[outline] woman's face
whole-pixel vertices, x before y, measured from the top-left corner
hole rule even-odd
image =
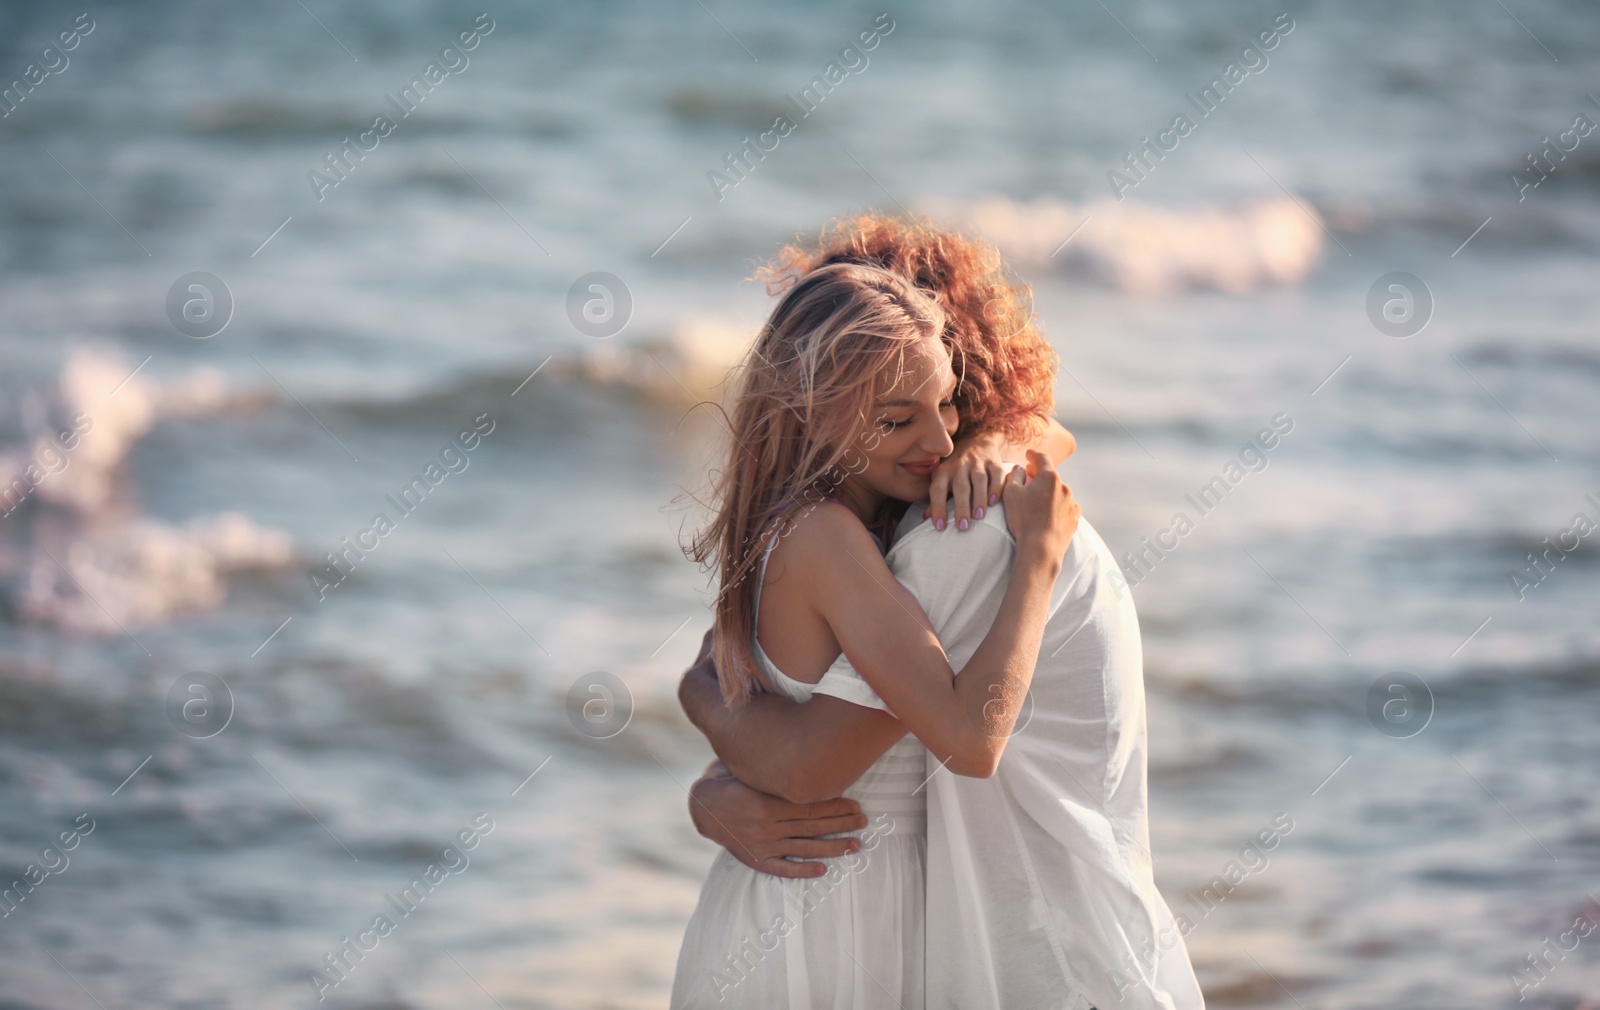
[[[851,473],[842,486],[848,497],[868,506],[867,497],[885,497],[914,502],[927,496],[934,466],[953,451],[953,435],[959,424],[953,400],[957,383],[947,348],[938,337],[927,337],[907,356],[906,367],[897,384],[872,409],[873,422],[858,435],[850,464]]]

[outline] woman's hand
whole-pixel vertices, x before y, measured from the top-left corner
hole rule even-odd
[[[821,862],[800,862],[787,857],[812,860],[841,856],[858,851],[861,843],[855,837],[825,838],[820,836],[865,828],[867,819],[855,801],[843,798],[799,805],[749,787],[733,777],[720,762],[714,762],[690,789],[690,813],[698,832],[753,869],[780,877],[805,878],[821,876],[827,869]]]
[[[1062,481],[1049,457],[1037,450],[1028,450],[1028,467],[1015,467],[1004,482],[1003,491],[1006,521],[1020,552],[1026,550],[1037,551],[1038,555],[1059,564],[1077,529],[1082,509],[1072,497],[1070,487]]]
[[[1006,474],[1002,464],[1007,443],[999,433],[980,433],[957,444],[954,451],[934,469],[929,492],[930,505],[923,513],[923,518],[934,517],[935,529],[945,529],[947,511],[946,500],[950,498],[955,508],[955,523],[958,529],[967,529],[972,519],[982,519],[987,507],[997,503]]]
[[[923,511],[923,518],[933,517],[937,530],[946,527],[947,499],[955,506],[955,524],[958,529],[968,529],[972,520],[983,518],[986,509],[999,501],[1006,474],[1002,464],[1030,448],[1041,450],[1058,462],[1065,459],[1076,450],[1076,438],[1053,418],[1043,418],[1036,421],[1037,433],[1025,443],[1013,443],[997,432],[981,433],[963,438],[933,472],[929,492],[930,506]]]

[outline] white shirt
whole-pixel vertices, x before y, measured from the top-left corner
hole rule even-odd
[[[959,1008],[1197,1010],[1205,1005],[1180,932],[1152,877],[1147,811],[1147,740],[1140,635],[1130,592],[1108,548],[1085,519],[1068,549],[1053,595],[1032,687],[996,774],[990,780],[956,776],[928,757],[927,1006]],[[1007,590],[1016,550],[999,505],[966,530],[935,530],[912,505],[886,558],[893,575],[918,599],[936,630],[955,670],[963,668],[986,636]],[[819,683],[817,691],[870,707],[888,709],[842,655]]]

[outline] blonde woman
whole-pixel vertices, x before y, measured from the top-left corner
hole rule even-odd
[[[783,296],[746,359],[732,415],[733,441],[716,486],[713,521],[694,544],[694,556],[720,573],[714,629],[716,665],[724,696],[735,704],[762,690],[806,701],[841,655],[913,734],[884,753],[856,783],[865,816],[877,820],[851,869],[812,879],[785,879],[755,870],[724,851],[714,862],[683,942],[672,1006],[913,1007],[923,1004],[922,942],[925,841],[916,786],[926,745],[956,774],[992,775],[1016,714],[993,699],[1021,697],[1028,689],[1054,584],[1080,511],[1044,453],[1029,452],[1029,472],[1014,468],[998,490],[1018,552],[1010,583],[986,638],[961,671],[954,670],[916,599],[893,579],[881,554],[907,503],[927,496],[934,469],[953,451],[957,387],[944,311],[932,294],[879,267],[836,262],[805,273]],[[884,796],[885,809],[873,810],[872,796]]]

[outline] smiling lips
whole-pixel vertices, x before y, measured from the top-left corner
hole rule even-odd
[[[900,463],[901,467],[915,476],[924,478],[930,476],[941,460],[937,457],[932,457],[925,460],[913,463]]]

